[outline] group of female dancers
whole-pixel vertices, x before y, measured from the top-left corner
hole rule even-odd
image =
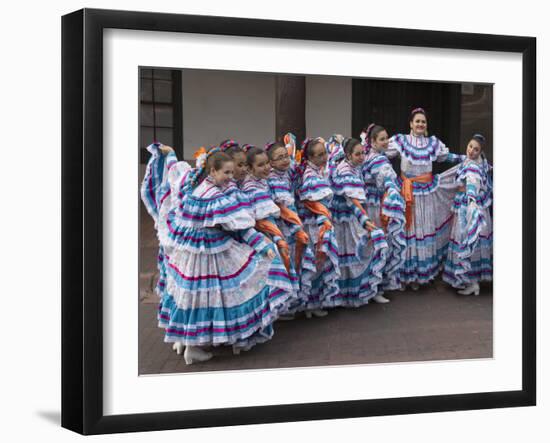
[[[158,320],[174,350],[189,364],[209,360],[213,354],[204,348],[218,345],[232,345],[235,355],[271,338],[275,320],[291,320],[302,311],[307,318],[327,316],[329,309],[337,307],[359,307],[369,302],[388,303],[384,290],[402,290],[408,285],[414,290],[431,281],[443,270],[443,279],[464,294],[479,294],[479,281],[492,279],[492,224],[490,212],[492,190],[490,168],[483,155],[484,137],[476,133],[469,142],[464,156],[453,154],[436,136],[428,136],[426,112],[418,107],[410,115],[410,133],[391,136],[381,125],[371,124],[358,139],[334,135],[327,141],[319,137],[306,139],[299,148],[292,133],[286,134],[281,142],[268,143],[265,147],[241,145],[231,139],[196,153],[196,167],[177,159],[172,148],[158,143],[149,146],[150,158],[141,190],[142,200],[155,222],[159,243],[157,292],[160,298]],[[441,174],[432,174],[433,161],[456,163],[454,167]],[[400,156],[401,176],[396,174],[388,159]]]

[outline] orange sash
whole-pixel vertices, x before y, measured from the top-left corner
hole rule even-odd
[[[297,214],[293,211],[284,205],[280,204],[276,205],[280,208],[280,215],[283,220],[289,223],[294,224],[301,226],[303,226],[302,222]]]
[[[301,263],[304,251],[306,246],[309,242],[309,238],[307,234],[301,229],[295,233],[296,242],[295,251],[295,268],[297,272],[300,272],[301,267]],[[280,215],[282,219],[288,223],[294,224],[303,227],[302,222],[297,214],[293,211],[284,205],[278,203],[278,207],[280,208]]]
[[[322,243],[323,239],[325,233],[332,229],[332,224],[329,220],[325,220],[320,228],[318,240],[316,246],[316,257],[319,265],[318,268],[321,266],[326,258],[325,254],[321,252]],[[306,200],[302,202],[306,208],[313,213],[317,215],[322,215],[330,219],[332,214],[330,212],[321,202],[315,201]]]
[[[406,209],[405,213],[406,221],[406,228],[408,229],[411,227],[414,215],[414,202],[413,183],[430,183],[433,179],[432,173],[427,173],[411,178],[406,177],[402,172],[401,176],[402,180],[402,188],[401,192],[406,204]]]
[[[261,220],[257,220],[255,226],[257,230],[265,234],[282,237],[276,243],[278,249],[284,264],[288,272],[290,272],[290,265],[289,250],[288,243],[284,240],[284,236],[278,227],[270,221],[265,219]]]
[[[384,214],[383,211],[383,205],[388,193],[386,192],[385,192],[382,197],[380,203],[380,221],[384,232],[387,232],[387,228],[389,221],[389,217]]]
[[[332,216],[329,210],[321,203],[317,201],[304,200],[303,203],[306,208],[313,213],[317,215],[322,215],[330,219],[331,219]]]

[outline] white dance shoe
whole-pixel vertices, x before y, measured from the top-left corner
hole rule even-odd
[[[411,283],[410,286],[413,291],[418,291],[420,287],[420,285],[418,283],[414,282],[415,283]]]
[[[328,315],[328,313],[326,310],[318,309],[314,309],[316,310],[311,310],[305,311],[305,317],[309,319],[313,317],[311,316],[318,317],[324,317]]]
[[[373,301],[377,303],[383,304],[384,303],[389,303],[390,301],[390,300],[386,298],[381,294],[383,293],[380,293],[373,297]]]
[[[172,347],[172,349],[178,354],[176,355],[181,355],[184,351],[184,347],[183,343],[179,342],[175,342]]]
[[[184,354],[184,358],[186,365],[190,365],[197,362],[203,362],[208,360],[212,358],[214,354],[207,352],[196,346],[186,346]]]
[[[480,287],[478,283],[474,283],[467,286],[467,287],[463,289],[458,291],[459,294],[464,295],[468,295],[475,294],[476,296],[479,295],[480,289]]]

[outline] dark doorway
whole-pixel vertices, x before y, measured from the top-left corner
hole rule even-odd
[[[455,83],[442,83],[362,79],[353,79],[352,88],[352,128],[353,136],[358,137],[362,129],[366,127],[372,122],[380,124],[386,128],[390,136],[397,133],[409,133],[409,112],[416,107],[421,107],[426,110],[428,118],[428,130],[430,135],[435,135],[445,143],[454,153],[461,153],[464,148],[460,146],[461,112],[461,84]],[[448,164],[434,164],[434,172],[439,172],[453,165]]]
[[[286,133],[291,132],[296,136],[299,144],[305,138],[306,128],[305,104],[306,100],[306,81],[304,76],[276,75],[276,126],[276,137],[280,142]]]

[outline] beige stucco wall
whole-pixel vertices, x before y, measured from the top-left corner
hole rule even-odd
[[[182,75],[183,89],[183,121],[184,157],[190,159],[198,146],[216,144],[225,139],[232,138],[241,143],[247,143],[262,146],[275,136],[275,81],[273,75],[257,73],[199,70],[184,70]]]

